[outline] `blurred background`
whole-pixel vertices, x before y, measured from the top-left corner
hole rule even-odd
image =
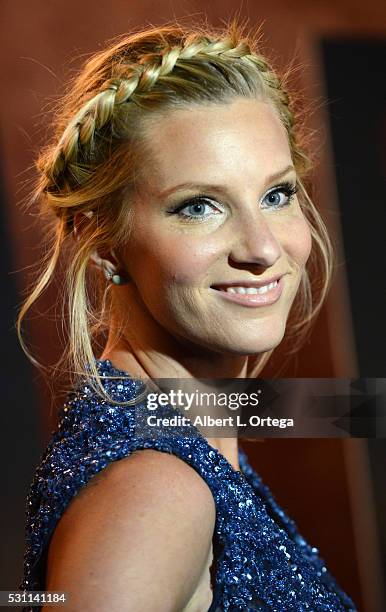
[[[31,164],[47,129],[52,103],[66,81],[92,52],[101,48],[108,39],[136,28],[157,25],[176,17],[184,20],[205,18],[215,27],[236,14],[249,20],[249,26],[262,24],[262,49],[278,68],[295,63],[297,84],[304,96],[308,112],[308,128],[315,131],[314,148],[316,163],[313,197],[329,227],[338,257],[333,289],[307,344],[280,374],[284,377],[386,377],[386,255],[386,150],[386,4],[375,0],[259,1],[212,0],[209,4],[201,0],[123,0],[77,1],[41,0],[14,2],[4,0],[1,6],[2,52],[0,227],[1,268],[2,408],[0,412],[2,468],[0,590],[16,589],[21,579],[24,544],[25,499],[36,464],[56,422],[56,410],[63,399],[65,380],[55,380],[52,389],[20,350],[13,325],[17,310],[28,285],[28,274],[42,252],[46,229],[19,205],[26,192],[26,183],[33,175]],[[243,442],[250,461],[309,542],[318,547],[332,573],[361,611],[374,612],[386,611],[386,488],[385,483],[386,441],[381,439],[280,439],[268,439],[262,444]],[[57,285],[48,290],[30,317],[26,330],[32,351],[47,366],[59,358],[63,339],[52,314],[60,288],[60,277]],[[280,352],[265,373],[268,378],[281,361]]]

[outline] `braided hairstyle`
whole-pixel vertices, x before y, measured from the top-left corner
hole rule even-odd
[[[43,258],[43,271],[21,309],[17,321],[17,331],[22,348],[35,365],[45,369],[28,351],[22,338],[21,325],[27,311],[51,282],[61,254],[70,241],[72,249],[66,265],[67,311],[61,314],[68,317],[69,343],[56,367],[69,365],[69,372],[80,374],[97,381],[97,388],[104,393],[95,365],[93,342],[97,336],[108,328],[111,303],[110,285],[99,275],[92,281],[88,260],[93,250],[122,246],[129,238],[131,218],[130,197],[147,159],[141,148],[141,138],[147,118],[161,117],[164,110],[214,103],[227,103],[239,97],[262,100],[271,104],[285,127],[298,180],[299,201],[311,231],[313,246],[287,326],[287,336],[292,336],[293,351],[297,349],[325,299],[331,281],[332,265],[332,248],[326,229],[320,216],[309,197],[302,181],[311,165],[303,144],[299,122],[286,89],[285,78],[278,75],[259,51],[256,34],[245,32],[243,27],[233,21],[220,32],[203,26],[187,27],[177,23],[116,38],[109,47],[91,57],[71,84],[69,91],[63,98],[55,116],[53,141],[41,151],[36,164],[39,173],[30,203],[40,202],[41,214],[51,220],[52,236],[51,248]],[[70,240],[74,233],[74,215],[84,213],[92,219],[78,241]],[[257,376],[271,355],[271,351],[252,360],[249,376]],[[312,289],[313,276],[320,281],[317,293]]]

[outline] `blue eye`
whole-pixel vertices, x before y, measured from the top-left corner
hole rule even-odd
[[[271,208],[275,209],[282,208],[290,204],[297,191],[297,187],[289,183],[288,183],[276,188],[268,193],[263,200],[267,202],[267,205],[263,208]]]
[[[197,196],[187,201],[177,208],[177,209],[171,212],[185,218],[185,220],[202,220],[204,219],[220,212],[218,208],[207,198],[201,196]],[[217,213],[213,211],[217,210]]]

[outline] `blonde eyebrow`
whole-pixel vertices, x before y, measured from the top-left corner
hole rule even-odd
[[[290,165],[285,168],[285,169],[278,172],[270,176],[267,180],[266,185],[277,181],[281,179],[287,174],[292,171],[296,172],[294,165]]]
[[[175,186],[165,190],[158,194],[161,198],[169,195],[173,193],[184,189],[188,189],[204,191],[211,191],[220,193],[224,193],[227,191],[222,186],[213,184],[203,183],[186,182]],[[283,178],[287,174],[291,171],[295,171],[294,166],[290,165],[280,171],[271,175],[266,181],[266,186]]]

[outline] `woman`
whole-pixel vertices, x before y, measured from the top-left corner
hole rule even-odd
[[[257,50],[255,40],[233,23],[223,33],[172,25],[126,36],[88,60],[57,113],[55,140],[39,157],[40,177],[34,200],[41,196],[45,210],[55,215],[56,240],[41,279],[19,314],[18,329],[25,314],[53,277],[61,253],[71,244],[67,268],[70,364],[80,378],[61,411],[59,425],[39,465],[27,504],[27,541],[22,590],[65,591],[69,597],[64,610],[190,611],[283,610],[356,610],[328,572],[316,548],[309,547],[250,466],[235,437],[206,437],[192,424],[165,427],[162,418],[177,414],[172,405],[156,405],[157,426],[148,425],[143,382],[165,378],[190,381],[255,378],[286,333],[298,340],[324,301],[331,275],[331,247],[322,221],[307,194],[302,180],[309,166],[285,85]],[[313,295],[308,271],[318,263],[322,282],[319,296]],[[109,335],[100,359],[95,358],[94,338],[105,329]]]

